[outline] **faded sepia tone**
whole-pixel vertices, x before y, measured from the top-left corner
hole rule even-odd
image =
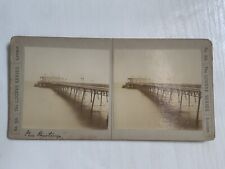
[[[90,139],[133,140],[207,140],[215,138],[213,104],[212,65],[212,44],[207,40],[133,39],[104,39],[70,38],[22,37],[12,37],[10,45],[9,111],[9,120],[8,137],[14,139]]]
[[[146,49],[144,48],[140,49],[129,47],[131,48],[115,48],[114,53],[113,74],[114,72],[114,85],[113,89],[114,93],[114,117],[114,128],[119,129],[170,129],[174,130],[179,129],[195,130],[201,128],[201,108],[200,104],[201,94],[201,51],[196,49]]]
[[[23,101],[22,128],[39,129],[108,129],[108,112],[109,114],[108,98],[110,66],[110,50],[106,48],[104,49],[92,49],[92,47],[76,48],[48,47],[30,47],[25,47],[24,68],[24,97]]]

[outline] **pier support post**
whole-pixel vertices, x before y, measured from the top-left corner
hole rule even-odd
[[[195,103],[197,102],[196,95],[196,93],[194,93],[194,97]]]
[[[190,108],[190,91],[188,94],[188,105]]]
[[[180,91],[177,91],[178,95],[178,103],[180,103]]]
[[[171,89],[170,92],[170,94],[169,103],[172,99],[172,95],[173,91]]]
[[[92,94],[93,91],[91,89],[90,93],[91,91],[91,101],[92,103],[93,92]]]
[[[92,117],[94,103],[95,99],[96,92],[94,90],[92,103],[91,109],[90,113],[91,111],[91,115]]]
[[[180,105],[180,111],[182,107],[182,102],[183,92],[181,90],[181,92]]]
[[[162,89],[162,93],[161,100],[163,101],[165,91],[166,90]]]
[[[81,104],[81,109],[83,104],[83,103],[86,90],[84,89],[83,88],[83,92]]]
[[[100,105],[102,105],[102,90],[101,92],[101,96]]]
[[[108,92],[106,92],[106,100],[108,103]]]
[[[201,98],[201,92],[199,92],[198,101],[197,111],[196,120],[196,125],[198,125],[199,117],[200,104]]]
[[[78,92],[78,88],[77,87],[75,94],[74,99],[76,102],[76,97]]]

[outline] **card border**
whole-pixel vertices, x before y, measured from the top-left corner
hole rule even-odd
[[[110,139],[111,137],[111,90],[109,92],[109,113],[108,128],[100,130],[94,129],[23,129],[21,125],[22,125],[23,86],[24,78],[24,55],[25,57],[24,48],[27,47],[53,47],[70,48],[74,48],[78,46],[82,48],[87,48],[88,46],[93,44],[94,48],[96,48],[95,43],[97,41],[101,43],[103,49],[108,49],[109,51],[110,62],[109,65],[111,65],[112,50],[111,45],[111,39],[77,38],[63,38],[27,37],[12,37],[10,45],[10,60],[9,67],[10,65],[9,92],[9,111],[8,134],[8,138],[13,139],[26,139],[55,140],[87,139]],[[15,83],[15,77],[16,75],[15,70],[18,66],[20,73],[18,73],[19,79],[19,83]],[[19,103],[15,103],[15,93],[18,93]],[[19,104],[19,110],[14,112],[14,108]],[[109,70],[109,85],[111,89],[110,77],[111,72]],[[18,92],[15,92],[16,86],[18,86],[19,90]],[[16,58],[19,58],[19,61],[16,61]],[[88,47],[91,48],[91,46]]]
[[[16,36],[11,39],[10,47],[9,74],[9,99],[8,138],[13,139],[29,139],[60,140],[64,139],[69,140],[74,139],[78,140],[82,139],[87,140],[131,140],[166,140],[189,141],[196,141],[211,140],[215,138],[214,104],[213,93],[213,58],[212,43],[207,39],[150,39],[146,38],[142,39],[132,38],[85,38],[83,37],[79,38],[51,37],[32,37]],[[65,47],[75,47],[75,42],[80,40],[82,41],[91,40],[100,40],[105,41],[111,45],[110,50],[111,55],[110,58],[110,68],[111,72],[109,76],[110,78],[109,109],[109,114],[108,129],[105,131],[86,130],[79,129],[65,130],[47,129],[43,130],[35,129],[29,129],[30,134],[35,136],[24,136],[29,131],[21,129],[20,119],[18,119],[21,114],[22,101],[21,98],[21,89],[19,92],[19,97],[15,91],[16,87],[22,89],[23,87],[23,71],[24,66],[22,58],[24,54],[23,51],[25,46],[36,46],[40,45],[43,47],[53,46],[60,47],[64,46]],[[204,112],[202,114],[203,130],[198,131],[192,130],[176,130],[174,131],[157,129],[145,130],[137,130],[115,129],[113,125],[113,63],[114,51],[117,45],[126,42],[124,41],[129,41],[132,43],[148,43],[152,44],[146,46],[150,49],[200,49],[202,54],[202,95]],[[41,131],[45,133],[53,132],[55,136],[51,137],[36,136]],[[16,75],[19,76],[19,83],[14,82]],[[17,68],[20,72],[19,75],[15,74]],[[19,111],[14,111],[15,107],[18,107]],[[207,66],[208,71],[204,72]],[[203,59],[206,55],[208,59]],[[123,45],[119,47],[123,48]]]

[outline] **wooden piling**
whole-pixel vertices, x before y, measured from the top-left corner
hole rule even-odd
[[[74,100],[76,100],[76,97],[78,92],[78,88],[77,88],[75,93]]]
[[[101,96],[100,105],[102,105],[102,93],[101,91]]]
[[[162,94],[161,99],[162,101],[164,97],[164,94],[165,90],[162,90]]]
[[[108,92],[106,92],[106,100],[108,103]]]
[[[198,125],[199,117],[200,104],[201,98],[201,92],[199,92],[198,101],[197,111],[196,120],[196,125]]]
[[[178,95],[178,104],[180,101],[180,91],[177,91]]]
[[[174,91],[170,90],[170,94],[169,103],[172,99],[172,92]]]
[[[90,93],[91,91],[91,103],[92,101],[92,94],[93,96],[92,92],[93,92],[91,89]]]
[[[190,108],[190,91],[188,94],[188,105]]]
[[[83,103],[86,90],[84,89],[83,88],[83,92],[81,104],[81,109],[83,104]]]
[[[91,111],[91,115],[92,117],[94,103],[95,99],[96,92],[94,90],[92,103],[91,109],[90,113]]]
[[[180,105],[180,111],[182,107],[182,102],[183,92],[181,90],[181,92]]]

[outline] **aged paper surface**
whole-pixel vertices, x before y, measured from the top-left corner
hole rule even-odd
[[[15,139],[103,139],[108,140],[112,139],[127,140],[208,140],[214,138],[213,88],[212,71],[212,44],[207,40],[155,39],[132,39],[68,38],[21,37],[12,37],[10,48],[9,107],[9,120],[8,137]]]
[[[213,96],[212,83],[212,47],[210,42],[206,40],[154,40],[144,39],[140,40],[134,39],[115,39],[113,45],[113,89],[112,96],[113,102],[112,127],[113,139],[120,139],[161,140],[201,140],[214,138]]]

